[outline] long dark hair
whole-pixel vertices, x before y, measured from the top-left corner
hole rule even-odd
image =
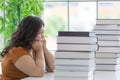
[[[5,47],[1,53],[2,58],[3,57],[7,54],[10,49],[10,48],[15,47],[21,46],[25,48],[26,50],[30,50],[32,48],[32,44],[35,39],[36,36],[39,30],[43,25],[44,27],[44,22],[38,17],[32,16],[28,16],[24,18],[19,24],[15,32],[12,34],[11,39],[10,41],[9,39],[9,43],[8,46]]]

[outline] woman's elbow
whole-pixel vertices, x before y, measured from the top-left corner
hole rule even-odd
[[[52,68],[50,69],[52,73],[55,69],[55,66],[52,66],[54,67],[50,67]]]
[[[55,68],[55,66],[47,68],[47,71],[50,72],[54,72]]]
[[[44,72],[40,72],[37,76],[38,77],[43,77],[44,76]]]
[[[30,75],[32,77],[43,77],[45,72],[43,71],[45,70],[40,70],[42,71],[33,71],[35,72]]]

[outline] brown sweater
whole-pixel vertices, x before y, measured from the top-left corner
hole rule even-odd
[[[11,48],[8,53],[9,54],[6,54],[2,60],[2,75],[0,76],[0,80],[19,80],[23,78],[27,77],[29,76],[25,74],[16,68],[15,65],[14,65],[17,60],[18,59],[22,56],[25,55],[29,55],[27,51],[28,50],[23,49],[25,48],[19,47],[13,47],[15,48]]]

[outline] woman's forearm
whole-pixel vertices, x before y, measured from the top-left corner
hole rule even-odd
[[[37,67],[40,71],[43,76],[45,69],[45,60],[44,55],[42,51],[38,51],[37,53],[36,51],[35,62]]]
[[[54,63],[55,65],[55,60],[53,54],[45,47],[43,48],[45,59],[47,71],[54,71],[55,67]]]

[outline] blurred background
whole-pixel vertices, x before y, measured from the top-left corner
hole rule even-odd
[[[23,17],[30,15],[35,15],[40,17],[44,20],[45,24],[45,34],[47,41],[47,45],[48,49],[54,53],[57,47],[56,42],[56,38],[58,34],[58,31],[91,31],[96,23],[96,19],[120,19],[120,1],[118,0],[0,0],[0,51],[6,46],[11,34],[15,30],[17,25]]]

